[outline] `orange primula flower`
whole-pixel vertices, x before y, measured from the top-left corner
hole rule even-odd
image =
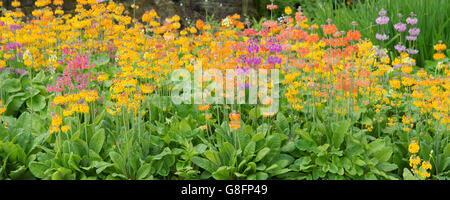
[[[239,119],[240,115],[240,114],[235,112],[234,110],[233,112],[229,114],[230,121],[231,120],[235,120]]]
[[[337,25],[331,24],[327,25],[324,25],[323,28],[324,35],[330,35],[328,34],[334,35],[338,30],[336,26]]]
[[[199,110],[202,111],[207,111],[209,109],[210,105],[209,104],[207,105],[203,106],[205,105],[199,105]]]
[[[240,122],[239,120],[232,120],[229,125],[231,129],[236,130],[240,128],[241,127]]]

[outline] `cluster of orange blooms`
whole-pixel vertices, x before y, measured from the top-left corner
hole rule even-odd
[[[89,108],[88,103],[93,102],[99,100],[98,91],[94,90],[83,90],[78,93],[66,95],[64,96],[59,95],[54,98],[53,103],[56,105],[68,105],[65,107],[67,107],[63,112],[64,117],[73,115],[75,113],[88,114],[89,112]]]
[[[240,120],[240,114],[235,111],[234,111],[229,114],[229,116],[230,122],[229,127],[234,130],[236,130],[240,128],[241,127]]]

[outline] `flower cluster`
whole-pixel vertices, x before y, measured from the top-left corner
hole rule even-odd
[[[240,122],[240,114],[235,111],[234,111],[229,114],[229,116],[230,122],[229,127],[234,130],[236,130],[240,128],[241,127]]]
[[[410,158],[409,159],[410,166],[412,167],[412,171],[418,178],[422,179],[429,178],[430,176],[430,172],[429,174],[428,170],[431,170],[432,166],[429,161],[421,161],[421,159],[419,155],[416,154],[420,151],[420,147],[417,141],[413,140],[409,145],[408,150],[411,154]]]
[[[433,59],[437,61],[443,60],[445,57],[444,51],[446,50],[446,45],[442,43],[441,39],[439,42],[438,40],[438,44],[434,45],[434,50],[437,52],[433,55]]]

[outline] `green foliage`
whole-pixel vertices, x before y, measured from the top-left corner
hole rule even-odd
[[[4,97],[4,104],[7,108],[6,115],[13,116],[19,115],[25,111],[30,110],[37,112],[42,111],[46,106],[48,97],[46,93],[46,88],[43,83],[50,78],[46,78],[43,72],[36,74],[31,80],[29,75],[12,76],[7,74],[5,70],[0,73],[0,82],[2,97]]]

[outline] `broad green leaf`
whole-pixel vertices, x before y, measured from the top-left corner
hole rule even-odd
[[[69,169],[61,167],[62,168],[58,168],[56,172],[52,175],[51,179],[54,180],[75,180],[76,175],[72,173],[73,172]]]
[[[284,145],[281,149],[282,152],[291,152],[295,150],[296,146],[294,142],[293,141],[289,141],[288,143]]]
[[[255,162],[257,162],[261,160],[270,152],[270,148],[266,147],[264,148],[258,152],[256,158],[255,157]]]
[[[216,171],[218,167],[214,163],[207,159],[195,156],[194,156],[192,160],[193,163],[203,169],[211,173],[215,172]]]
[[[370,155],[379,151],[382,150],[385,145],[384,141],[382,139],[378,139],[372,142],[368,145],[368,154]]]
[[[217,180],[230,180],[234,177],[232,176],[234,173],[234,167],[226,166],[222,166],[213,173],[212,174],[213,178]]]
[[[37,95],[31,98],[27,99],[26,103],[28,107],[32,109],[33,111],[38,112],[40,111],[46,107],[46,101],[44,96],[40,95]]]
[[[256,172],[256,164],[253,162],[249,162],[251,163],[248,163],[246,168],[243,173],[246,174],[252,173]]]
[[[96,131],[96,132],[91,138],[89,142],[89,146],[92,150],[98,154],[101,150],[103,146],[105,139],[106,138],[104,129],[100,129]]]
[[[10,172],[9,175],[13,180],[18,179],[27,171],[27,168],[23,165],[20,166],[20,167],[15,170]]]
[[[361,122],[361,124],[366,125],[370,125],[368,126],[372,125],[373,122],[372,121],[368,116],[364,116],[364,117]]]
[[[450,143],[448,144],[447,145],[444,150],[443,153],[444,157],[450,157]]]
[[[282,131],[287,130],[285,129],[289,128],[289,124],[285,116],[280,112],[278,112],[276,122],[277,120],[277,123],[281,130]]]
[[[207,149],[207,145],[203,144],[198,144],[195,148],[196,152],[200,154],[203,154],[206,150]]]
[[[264,133],[259,133],[255,135],[254,135],[251,140],[254,142],[257,142],[264,139],[265,135]]]
[[[46,165],[42,163],[33,161],[29,164],[29,168],[32,174],[38,178],[43,179],[47,177],[47,174],[46,176],[45,172],[49,167]]]
[[[101,174],[102,172],[103,171],[107,168],[115,165],[113,163],[101,162],[97,161],[93,161],[93,165],[96,169],[97,167],[96,172],[97,174]]]
[[[281,137],[279,133],[275,133],[275,134],[270,136],[267,138],[265,147],[269,148],[270,150],[270,151],[266,156],[265,160],[270,161],[276,157],[278,155],[279,155],[281,144]]]
[[[256,180],[267,180],[269,176],[268,175],[267,173],[263,172],[257,172],[256,175]]]
[[[22,86],[19,79],[8,79],[4,81],[2,87],[3,90],[8,93],[12,93],[17,92],[21,90]]]
[[[403,178],[406,180],[417,180],[417,178],[408,170],[410,169],[404,168],[403,173]]]
[[[378,152],[375,156],[376,159],[380,161],[385,161],[385,162],[389,160],[391,158],[393,151],[393,149],[389,147],[388,147],[386,148],[385,148]]]
[[[343,122],[342,120],[333,132],[332,142],[333,146],[339,148],[342,143],[344,140],[344,138],[348,130],[351,125],[351,123],[345,120]]]
[[[18,95],[22,95],[25,93],[19,93],[12,96],[8,97],[7,102],[7,113],[13,113],[19,111],[19,110],[22,106],[24,102],[20,96],[15,96]]]
[[[252,142],[248,143],[244,150],[244,154],[243,154],[245,158],[249,156],[253,156],[253,155],[255,152],[256,143],[254,141],[250,141]]]
[[[297,171],[303,171],[310,168],[311,167],[313,166],[311,164],[310,166],[311,158],[306,156],[304,157],[302,157],[296,160],[293,165],[292,164],[290,168]]]
[[[383,162],[379,164],[378,164],[377,168],[385,172],[389,172],[394,170],[398,168],[396,164],[384,162]]]
[[[136,179],[141,180],[146,178],[150,172],[152,166],[151,165],[147,163],[147,164],[142,165],[137,172],[136,177]]]
[[[116,164],[119,170],[124,174],[125,174],[127,170],[126,169],[126,164],[124,158],[118,153],[113,151],[109,153],[109,155],[111,159],[114,163],[115,164]]]
[[[180,121],[179,126],[180,131],[184,132],[191,131],[191,127],[188,122],[184,119]]]
[[[220,159],[222,160],[222,164],[226,165],[227,166],[231,166],[235,165],[236,159],[235,161],[235,156],[236,152],[234,147],[231,143],[225,142],[225,144],[224,142],[220,148],[219,147],[220,153]]]
[[[278,168],[279,166],[277,164],[273,164],[264,170],[266,171],[264,172],[269,172],[270,171]]]

